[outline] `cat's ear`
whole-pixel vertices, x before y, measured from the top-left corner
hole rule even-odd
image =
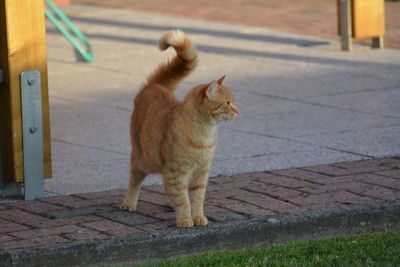
[[[223,76],[217,80],[218,84],[221,85],[222,85],[223,80],[225,79],[226,75]]]
[[[214,80],[214,81],[209,84],[206,90],[206,94],[207,98],[211,99],[217,94],[218,88],[218,82]]]

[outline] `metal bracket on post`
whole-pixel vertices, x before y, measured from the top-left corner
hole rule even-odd
[[[23,139],[23,151],[24,173],[24,200],[30,200],[44,196],[44,175],[43,152],[43,140],[42,117],[41,90],[40,72],[35,70],[22,72],[20,76],[22,109]]]
[[[341,47],[342,50],[347,51],[351,51],[352,49],[352,29],[351,0],[340,0],[339,3],[339,8],[340,18],[339,16],[340,23]]]

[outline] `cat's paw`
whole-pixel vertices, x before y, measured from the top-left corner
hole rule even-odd
[[[179,228],[188,228],[193,227],[193,220],[189,217],[184,217],[182,218],[178,218],[176,221],[176,226]]]
[[[120,209],[122,210],[126,210],[131,211],[131,212],[136,210],[136,206],[135,205],[131,203],[124,202],[120,205]]]
[[[202,216],[197,216],[193,217],[193,222],[195,226],[207,225],[208,223],[208,219],[204,216],[200,215]]]

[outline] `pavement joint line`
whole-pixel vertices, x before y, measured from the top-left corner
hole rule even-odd
[[[84,223],[80,223],[82,224],[78,224],[78,226],[86,229],[96,231],[101,233],[107,236],[111,237],[113,236],[109,233],[105,231],[99,230],[101,229],[96,229],[96,228],[84,225]],[[70,238],[66,237],[64,237],[68,239]]]
[[[341,149],[335,148],[328,146],[322,146],[325,148],[336,151],[340,152],[354,155],[359,156],[370,159],[376,159],[377,157],[364,154],[351,151],[349,151]],[[316,145],[317,144],[309,143],[310,144]]]
[[[110,68],[103,67],[100,65],[85,65],[86,69],[84,70],[89,70],[94,71],[98,70],[116,73],[121,74],[132,75],[132,72],[126,71],[122,69],[118,70]],[[75,65],[76,63],[77,62],[65,61],[67,60],[62,60],[55,58],[49,58],[49,62],[59,63],[62,64]],[[69,71],[73,73],[77,71]],[[120,56],[122,57],[126,56],[125,54],[124,56]],[[58,31],[54,32],[57,33],[58,33]],[[56,75],[58,74],[60,73],[56,73]]]
[[[122,69],[117,70],[115,69],[110,68],[102,67],[98,65],[96,65],[88,67],[92,70],[98,70],[110,72],[120,74],[127,74],[125,75],[129,76],[133,74],[133,72],[126,71]],[[124,55],[125,57],[127,56],[125,55]],[[132,57],[134,56],[133,54]],[[122,55],[121,57],[123,57]]]
[[[384,201],[384,200],[381,199],[376,197],[363,195],[359,193],[346,189],[345,189],[342,191],[349,193],[362,197],[372,198],[372,199]]]
[[[383,177],[388,178],[396,179],[396,178],[383,174],[378,174]]]
[[[126,107],[116,106],[110,105],[106,103],[93,101],[84,101],[77,99],[73,99],[64,97],[56,96],[51,96],[52,99],[55,99],[63,101],[76,103],[89,104],[97,104],[101,105],[106,108],[115,109],[128,112],[131,113],[132,111],[132,109],[124,108]],[[133,102],[133,94],[132,96],[132,104]],[[132,105],[133,107],[133,104]]]
[[[43,198],[35,200],[42,203],[47,203],[45,204],[50,203],[46,201],[46,198]],[[67,205],[63,205],[62,203],[58,203],[55,205],[70,209],[71,207]],[[59,196],[63,196],[63,194],[58,194]]]
[[[306,191],[301,190],[301,188],[295,188],[287,186],[281,185],[278,186],[286,189],[288,189],[298,191],[302,193],[308,194],[309,195],[310,193]],[[297,179],[292,177],[291,177],[278,174],[270,173],[271,172],[267,172],[265,173],[269,173],[274,175],[283,177],[293,179]],[[265,185],[268,185],[273,186],[277,184],[267,183],[269,182],[264,182]],[[325,184],[321,184],[315,183],[314,184],[319,185],[323,185]],[[257,181],[262,182],[261,180],[257,180]],[[308,180],[307,182],[309,182]]]
[[[130,154],[127,153],[125,153],[118,151],[110,150],[94,146],[90,146],[82,144],[80,144],[68,141],[52,138],[52,141],[64,144],[73,145],[85,148],[97,150],[105,152],[113,153],[122,155],[126,156]]]
[[[356,94],[360,93],[369,92],[381,91],[396,90],[400,88],[397,86],[387,86],[389,87],[375,88],[363,89],[346,92],[340,92],[328,94],[322,95],[317,97],[325,97],[336,96],[345,95]]]
[[[154,204],[154,203],[149,201],[143,200],[139,200],[142,202],[149,204]],[[165,208],[172,208],[170,206],[166,206],[161,204],[156,204]],[[160,194],[159,195],[164,195],[162,194],[157,193],[159,192],[152,191],[149,192]]]
[[[348,111],[353,113],[357,113],[371,115],[381,117],[396,119],[399,119],[400,117],[396,116],[387,115],[379,114],[374,112],[370,112],[358,110],[356,110],[344,107],[339,107],[325,104],[315,103],[317,102],[308,101],[300,99],[294,99],[287,97],[256,92],[252,91],[248,91],[248,93],[251,93],[257,95],[262,96],[284,100],[291,102],[306,104],[313,105],[315,106],[329,108],[337,110],[343,110]]]
[[[37,227],[29,225],[29,224],[22,222],[18,222],[18,224],[25,226],[29,228],[35,229],[39,229]],[[12,223],[14,223],[16,222],[10,219],[5,218],[1,218],[1,220]],[[27,211],[23,210],[26,212],[32,215],[36,215],[38,214],[31,213]],[[16,237],[14,238],[18,238],[20,237]],[[1,248],[0,250],[1,252]]]
[[[388,186],[381,184],[374,183],[366,181],[361,180],[357,180],[366,184],[377,186],[383,187],[389,189],[396,191],[400,191],[398,188]],[[380,177],[387,178],[394,179],[394,178],[382,176]]]
[[[307,165],[306,167],[299,167],[299,169],[310,172],[323,175],[334,177],[339,177],[350,176],[347,174],[337,175],[333,175],[322,172],[317,171],[313,170],[311,171],[307,169]],[[371,172],[367,171],[358,171],[360,172],[353,173],[350,175],[354,175],[367,174]],[[326,164],[329,166],[336,167],[334,168],[339,168],[343,170],[346,170],[346,168],[342,168],[338,166],[336,166],[332,164]],[[284,176],[283,174],[282,176]],[[290,178],[289,176],[288,178]]]
[[[240,215],[244,216],[248,218],[250,218],[251,215],[247,214],[243,212],[237,211],[231,208],[220,205],[215,205],[216,207],[226,210],[230,212],[236,213]],[[238,201],[239,200],[233,199],[230,200],[234,200]],[[265,209],[263,208],[263,210],[267,210]]]
[[[270,194],[269,194],[262,192],[252,190],[250,189],[242,188],[240,189],[248,192],[261,194],[269,197],[282,202],[289,203],[295,206],[300,207],[301,207],[301,205],[291,202],[289,201],[291,200],[287,200],[281,199]],[[240,201],[242,201],[241,199]]]
[[[280,155],[285,154],[288,152],[269,152],[271,153],[267,153],[255,155],[251,155],[239,157],[220,158],[214,160],[217,161],[223,161],[235,159],[241,159],[252,158],[265,157],[263,156]],[[289,152],[293,153],[296,152],[301,152],[305,150],[293,150]]]
[[[293,139],[291,138],[297,138],[295,137],[290,138],[288,137],[277,136],[266,134],[258,133],[250,131],[248,131],[236,128],[231,128],[227,127],[223,129],[229,129],[245,133],[252,134],[260,136],[278,139],[282,140],[287,141],[295,142],[308,145],[311,145],[328,149],[340,152],[354,155],[363,157],[369,159],[377,159],[377,157],[364,154],[351,151],[344,150],[314,143],[301,140]],[[272,153],[268,153],[264,155],[275,155],[284,154],[287,152],[274,152]],[[227,160],[232,159],[230,158],[228,159],[223,159],[223,160]],[[295,150],[291,152],[298,152]],[[297,150],[300,151],[304,151],[302,150]],[[222,159],[218,159],[218,160],[222,160]]]
[[[278,174],[271,172],[266,172],[273,175],[280,176],[297,181],[301,181],[301,178],[298,178],[282,174]],[[325,184],[314,181],[308,179],[305,181],[311,184],[318,185],[325,185]],[[299,191],[298,189],[289,187],[286,187],[287,189],[291,189]],[[302,169],[300,168],[293,168],[296,169]],[[268,184],[268,182],[265,182],[265,184]],[[286,186],[281,185],[280,186],[284,187]],[[272,184],[271,184],[269,185],[274,185]],[[313,173],[312,171],[311,173]]]
[[[246,201],[246,200],[234,198],[236,197],[234,196],[230,197],[227,197],[227,199],[233,200],[241,202],[255,206],[258,208],[265,210],[269,210],[271,211],[276,212],[275,210],[271,209],[267,209],[261,206],[262,205],[255,204],[251,202]]]

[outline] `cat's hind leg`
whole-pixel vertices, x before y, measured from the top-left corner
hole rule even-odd
[[[122,204],[120,205],[120,209],[124,210],[135,211],[139,197],[139,193],[141,186],[142,183],[147,174],[144,173],[138,169],[133,167],[131,171],[130,181],[129,184],[128,189]]]

